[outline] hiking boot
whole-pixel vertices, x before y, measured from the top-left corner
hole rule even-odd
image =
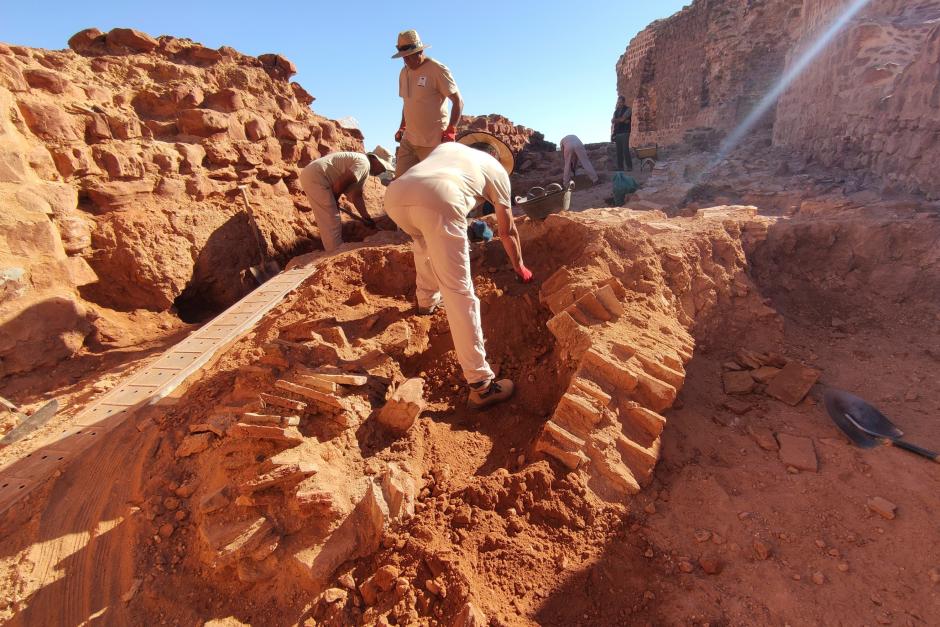
[[[499,403],[508,399],[513,395],[514,389],[514,383],[509,379],[503,379],[499,380],[491,379],[490,380],[469,385],[468,407],[472,409],[482,409],[491,405]]]
[[[439,309],[441,308],[442,299],[439,293],[437,299],[432,303],[426,307],[422,307],[421,305],[418,305],[418,316],[429,316]]]
[[[433,314],[441,307],[441,303],[438,302],[433,304],[428,307],[423,307],[419,305],[417,308],[417,314],[424,316],[429,316]]]

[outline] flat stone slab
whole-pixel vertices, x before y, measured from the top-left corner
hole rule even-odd
[[[805,366],[795,361],[791,361],[774,376],[767,386],[766,393],[770,396],[790,405],[794,406],[800,403],[819,378],[819,371]]]
[[[780,446],[779,453],[780,460],[786,466],[809,472],[818,472],[818,460],[815,451],[812,439],[810,438],[778,433],[776,437]]]

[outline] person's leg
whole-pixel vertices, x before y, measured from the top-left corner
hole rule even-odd
[[[631,153],[630,152],[630,133],[628,132],[623,134],[623,138],[625,161],[628,172],[633,170]]]
[[[324,249],[329,253],[342,245],[342,224],[334,196],[328,182],[316,168],[305,168],[298,179],[309,201]]]
[[[475,294],[470,272],[469,247],[466,232],[466,220],[450,207],[421,208],[420,227],[425,237],[431,267],[441,288],[441,293],[458,360],[468,384],[487,382],[495,377],[487,362],[482,331],[479,301]]]
[[[598,176],[591,162],[583,145],[582,145],[575,148],[575,150],[578,160],[587,173],[594,184],[598,181]]]
[[[437,279],[432,269],[424,236],[412,219],[415,214],[420,211],[420,206],[410,206],[402,202],[414,196],[408,188],[412,183],[408,181],[397,181],[394,188],[390,187],[385,199],[385,210],[388,216],[407,234],[412,238],[412,248],[416,273],[416,294],[417,304],[420,309],[431,310],[440,304],[441,297]]]
[[[563,185],[566,189],[573,175],[574,171],[572,160],[574,159],[574,154],[572,150],[565,148],[563,150],[563,160],[564,164],[563,175]]]
[[[614,140],[616,145],[617,165],[617,171],[624,171],[624,140],[623,142],[624,134],[618,134],[614,136]]]
[[[400,143],[396,153],[396,167],[395,176],[397,179],[420,161],[419,157],[414,148],[411,144],[403,139]]]

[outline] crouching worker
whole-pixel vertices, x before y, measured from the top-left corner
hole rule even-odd
[[[335,152],[309,163],[302,171],[299,178],[300,184],[309,200],[324,248],[329,253],[343,244],[339,210],[337,202],[340,195],[344,195],[355,207],[365,223],[375,229],[375,224],[367,211],[363,195],[363,187],[368,175],[378,176],[387,171],[394,171],[389,163],[373,153]]]
[[[385,212],[411,237],[415,264],[418,312],[430,315],[443,303],[460,367],[469,386],[468,405],[475,410],[509,399],[515,389],[510,379],[497,380],[486,359],[479,304],[471,278],[467,224],[467,214],[486,199],[495,207],[499,237],[515,271],[523,282],[530,282],[532,274],[523,263],[520,242],[511,211],[509,174],[513,167],[513,156],[507,145],[488,133],[472,133],[453,143],[441,143],[428,156],[390,184],[385,197]]]

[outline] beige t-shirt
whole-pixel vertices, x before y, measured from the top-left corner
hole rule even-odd
[[[426,158],[390,184],[386,197],[386,204],[393,202],[405,206],[428,204],[428,199],[424,194],[430,194],[436,201],[442,201],[464,216],[485,200],[508,207],[511,205],[509,176],[498,160],[479,150],[457,143],[441,143]]]
[[[433,59],[427,58],[418,69],[412,70],[406,66],[402,68],[399,79],[399,94],[403,99],[403,110],[406,127],[404,139],[414,146],[433,147],[441,143],[441,135],[448,123],[448,114],[445,102],[447,97],[459,91],[450,71],[447,67]]]
[[[349,187],[362,187],[365,183],[370,171],[370,164],[369,159],[366,155],[355,152],[334,152],[316,160],[311,164],[321,171],[331,187],[347,172],[351,172],[355,178],[355,183]]]

